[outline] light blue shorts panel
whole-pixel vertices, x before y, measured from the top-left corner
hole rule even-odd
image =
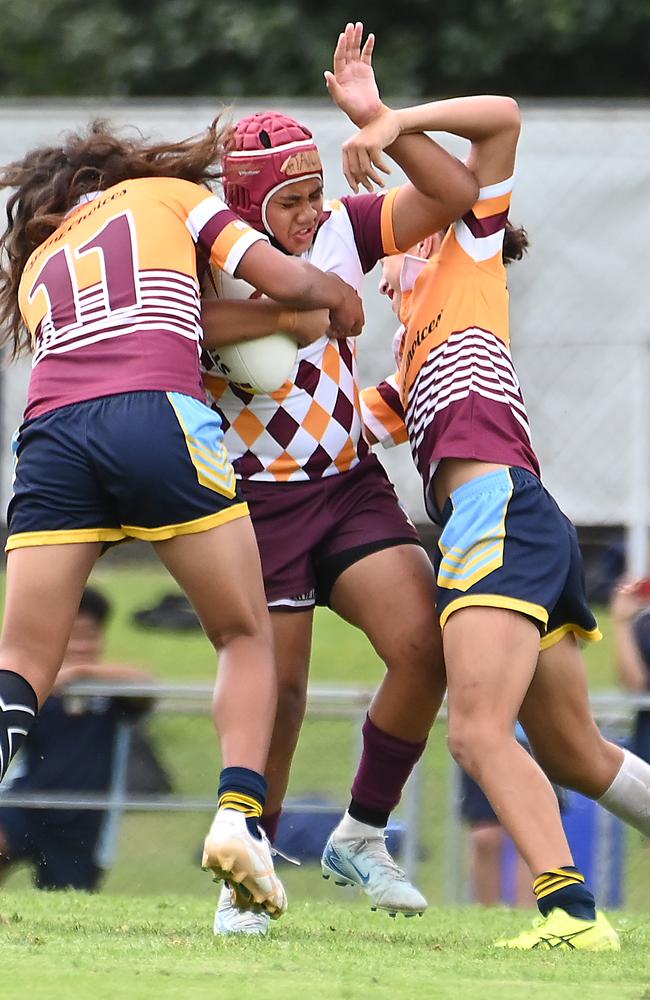
[[[583,566],[576,531],[537,477],[525,469],[511,468],[494,471],[472,480],[453,492],[441,512],[443,529],[435,562],[438,582],[438,608],[443,628],[452,612],[467,606],[504,608],[521,612],[536,622],[542,635],[542,648],[552,645],[569,632],[586,639],[596,640],[601,637],[594,617],[586,601]]]

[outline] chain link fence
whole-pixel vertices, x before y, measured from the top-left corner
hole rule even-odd
[[[127,782],[127,766],[132,729],[127,723],[119,730],[114,743],[111,788],[104,794],[59,793],[50,795],[17,793],[3,785],[0,804],[39,809],[101,809],[106,811],[96,862],[106,869],[108,892],[206,894],[205,876],[200,871],[201,844],[215,807],[215,791],[220,766],[209,708],[212,689],[206,685],[150,685],[128,686],[129,697],[151,698],[156,706],[146,725],[160,760],[170,778],[171,792],[162,795],[155,790],[131,792]],[[303,860],[300,869],[278,862],[294,900],[331,895],[333,889],[321,881],[318,863],[326,838],[348,804],[348,791],[359,757],[361,723],[372,694],[371,690],[315,686],[310,689],[307,717],[296,757],[278,844],[282,850]],[[460,817],[460,773],[446,750],[444,710],[432,732],[426,753],[408,783],[402,801],[391,823],[388,843],[411,878],[415,879],[431,902],[466,903],[471,901],[467,831]],[[643,910],[650,887],[646,859],[648,849],[641,836],[586,799],[571,793],[563,819],[577,859],[604,905]],[[592,698],[594,713],[610,738],[625,740],[636,708],[650,709],[650,696],[632,698],[614,694],[599,694]],[[125,686],[81,683],[70,686],[69,697],[120,696]],[[509,901],[507,886],[514,848],[506,841],[502,862],[505,901]],[[353,899],[348,891],[333,898]]]
[[[579,525],[624,528],[632,541],[631,560],[636,568],[645,569],[649,494],[647,353],[650,334],[648,290],[644,269],[650,206],[645,194],[650,176],[650,105],[646,102],[523,102],[523,123],[512,212],[513,222],[527,226],[531,245],[527,258],[510,269],[513,350],[529,411],[535,445],[540,455],[545,480],[569,516]],[[225,103],[217,99],[158,102],[4,102],[0,107],[0,157],[4,162],[100,114],[120,124],[132,123],[148,134],[175,138],[201,129]],[[340,146],[353,129],[344,117],[326,101],[300,102],[262,99],[229,107],[225,115],[233,118],[274,105],[302,119],[312,128],[323,154],[327,194],[333,198],[347,191],[340,167]],[[378,268],[366,278],[365,296],[367,323],[358,347],[362,384],[378,381],[392,368],[390,345],[395,324],[388,302],[377,294]],[[5,371],[2,389],[2,495],[5,503],[10,493],[10,438],[22,411],[29,368],[26,362]],[[380,453],[414,522],[425,523],[420,484],[406,447]],[[440,137],[457,154],[462,156],[467,146],[462,140]],[[396,167],[390,183],[399,183],[403,177]]]

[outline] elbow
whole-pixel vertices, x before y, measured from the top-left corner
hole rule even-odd
[[[462,185],[460,185],[455,199],[456,203],[453,209],[453,218],[458,219],[465,215],[475,204],[478,199],[480,188],[477,180],[473,173],[464,168],[465,175]]]
[[[521,115],[518,103],[514,98],[504,96],[497,99],[500,103],[499,108],[500,130],[503,135],[508,135],[515,144],[519,138],[521,130]]]
[[[519,106],[516,100],[511,97],[504,96],[500,98],[502,108],[503,120],[504,127],[515,130],[519,133],[521,126],[521,116]]]

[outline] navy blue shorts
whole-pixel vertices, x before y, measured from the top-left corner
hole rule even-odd
[[[438,607],[442,628],[454,611],[467,606],[486,606],[512,609],[529,616],[540,628],[542,649],[552,646],[568,633],[594,642],[602,637],[586,599],[582,558],[575,529],[536,476],[520,467],[491,472],[472,480],[455,490],[445,504],[441,519],[443,527],[435,562],[438,586]]]
[[[37,809],[24,809],[13,807],[1,807],[0,812],[0,827],[7,844],[7,858],[10,863],[29,861],[35,865],[34,882],[39,889],[63,889],[70,888],[91,891],[97,888],[104,872],[94,861],[96,834],[94,830],[89,832],[86,842],[81,834],[78,840],[66,838],[55,820],[44,824],[42,811]]]
[[[34,545],[86,542],[116,543],[129,537],[152,541],[198,532],[248,514],[247,504],[238,497],[234,473],[222,442],[223,434],[219,416],[199,400],[183,394],[158,391],[141,391],[103,397],[62,407],[23,423],[16,436],[14,494],[9,506],[7,550]]]

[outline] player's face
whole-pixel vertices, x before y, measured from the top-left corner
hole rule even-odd
[[[379,286],[379,293],[387,296],[390,300],[393,311],[398,318],[401,304],[400,275],[404,258],[404,254],[397,254],[382,259],[382,277]]]
[[[312,178],[294,182],[281,189],[270,200],[266,209],[267,221],[276,240],[288,252],[293,255],[299,255],[310,249],[316,233],[316,228],[323,210],[323,190],[321,180]]]
[[[74,621],[64,659],[65,665],[76,664],[88,664],[96,662],[100,659],[103,651],[103,630],[93,616],[80,612]]]

